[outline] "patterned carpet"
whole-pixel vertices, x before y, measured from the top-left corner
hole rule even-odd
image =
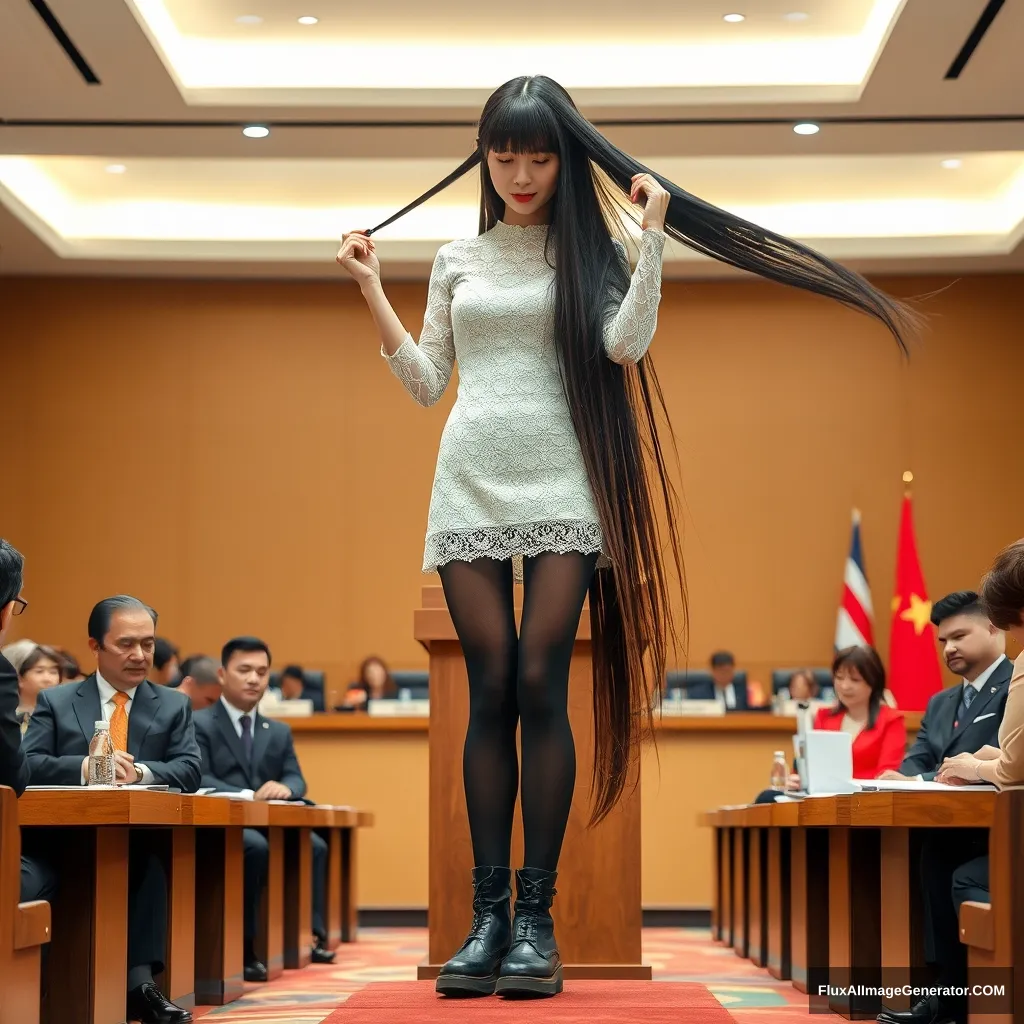
[[[370,982],[415,980],[416,965],[425,959],[427,938],[425,929],[361,928],[358,943],[341,945],[334,966],[311,966],[301,971],[288,971],[276,981],[263,985],[247,985],[244,997],[226,1007],[199,1010],[208,1024],[321,1024],[348,996]],[[652,965],[656,981],[687,981],[704,983],[739,1024],[789,1024],[811,1020],[806,1000],[788,983],[780,983],[731,951],[713,943],[706,929],[649,928],[644,930],[644,962]]]

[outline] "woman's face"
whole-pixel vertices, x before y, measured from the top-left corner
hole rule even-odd
[[[302,697],[304,690],[304,683],[296,677],[292,675],[287,675],[282,677],[281,684],[281,691],[283,699],[298,699]]]
[[[367,665],[364,672],[366,684],[372,693],[376,694],[382,692],[386,679],[386,672],[383,666],[379,662],[373,661]]]
[[[802,673],[796,673],[791,677],[789,689],[791,699],[798,701],[805,701],[812,699],[812,687],[811,682],[806,674]]]
[[[862,707],[867,705],[871,696],[871,690],[870,686],[853,666],[843,664],[834,676],[834,682],[836,693],[840,700],[848,709]]]
[[[492,183],[499,196],[505,203],[508,210],[525,217],[539,212],[548,204],[555,194],[560,162],[557,154],[545,153],[501,153],[491,150],[488,155],[487,162]]]
[[[33,701],[42,690],[60,684],[60,668],[56,661],[49,658],[41,658],[36,664],[21,674],[19,688],[23,697]]]

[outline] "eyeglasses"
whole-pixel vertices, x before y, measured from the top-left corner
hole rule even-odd
[[[24,613],[28,606],[28,602],[20,597],[16,597],[13,599],[14,603],[14,607],[12,613],[15,616],[19,616]]]

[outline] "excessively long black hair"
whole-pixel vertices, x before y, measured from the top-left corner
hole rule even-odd
[[[629,200],[632,175],[649,172],[670,194],[665,233],[699,252],[757,275],[833,298],[882,322],[904,351],[915,314],[854,273],[801,244],[743,220],[688,193],[612,145],[577,109],[567,91],[546,76],[525,76],[506,82],[489,97],[480,116],[476,151],[441,182],[366,234],[379,231],[480,165],[482,193],[479,229],[483,234],[504,217],[504,203],[492,185],[486,162],[489,152],[556,153],[560,160],[556,191],[552,200],[548,244],[556,253],[555,335],[564,389],[585,462],[612,570],[596,572],[590,590],[594,678],[595,755],[592,784],[593,824],[613,809],[636,766],[641,740],[649,730],[670,644],[681,639],[673,615],[655,499],[660,494],[671,552],[683,600],[683,637],[687,618],[687,594],[678,529],[677,500],[666,469],[657,431],[654,396],[668,422],[662,391],[648,353],[635,364],[618,364],[604,354],[604,317],[620,303],[629,285],[629,270],[611,241],[624,211],[637,219]]]

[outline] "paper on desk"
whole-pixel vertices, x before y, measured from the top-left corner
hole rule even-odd
[[[860,792],[887,791],[940,791],[944,792],[959,791],[998,791],[998,787],[990,784],[970,784],[962,786],[952,786],[948,784],[931,781],[907,780],[880,780],[862,781],[854,780],[853,784]]]
[[[117,790],[140,790],[162,792],[167,792],[169,788],[166,784],[153,784],[151,785],[71,785],[67,786],[53,785],[31,785],[26,788],[32,791],[74,791],[79,792]]]
[[[74,791],[81,792],[89,789],[98,790],[112,790],[122,788],[113,785],[88,787],[84,785],[70,785],[66,786],[58,785],[29,785],[26,791]]]
[[[253,793],[247,792],[215,791],[211,789],[197,791],[197,796],[207,796],[236,799],[237,800],[253,800]]]

